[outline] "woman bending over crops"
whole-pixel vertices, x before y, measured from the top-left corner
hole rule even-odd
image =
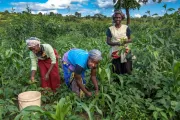
[[[96,77],[96,69],[98,64],[102,58],[101,56],[101,52],[98,50],[94,49],[88,52],[84,50],[80,49],[72,49],[70,50],[64,54],[63,59],[63,67],[65,82],[68,87],[80,97],[82,97],[83,93],[84,93],[88,96],[92,96],[92,93],[87,90],[83,84],[87,83],[86,82],[84,78],[85,76],[84,74],[87,69],[89,69],[91,70],[91,74],[90,77],[94,85],[95,89],[95,94],[99,93],[98,92],[98,85]]]
[[[26,43],[30,51],[31,67],[31,81],[34,82],[34,79],[37,68],[37,62],[40,70],[41,80],[41,87],[44,88],[51,88],[55,93],[56,89],[60,86],[60,79],[58,65],[58,58],[59,58],[58,54],[56,50],[52,48],[52,46],[48,44],[40,44],[40,40],[39,39],[35,37],[32,37],[28,39],[27,38]]]
[[[128,26],[126,25],[121,24],[121,19],[122,21],[125,17],[124,14],[120,11],[115,11],[114,15],[113,16],[113,21],[116,23],[113,26],[109,27],[106,33],[107,39],[107,44],[111,46],[111,50],[110,52],[112,59],[113,69],[113,73],[119,74],[123,74],[127,73],[130,74],[132,70],[132,63],[131,56],[131,52],[128,46],[131,41],[132,41],[130,37],[130,30]]]

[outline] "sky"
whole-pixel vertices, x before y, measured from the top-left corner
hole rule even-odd
[[[31,13],[33,14],[37,14],[40,12],[44,14],[47,14],[51,12],[62,14],[63,16],[68,15],[74,15],[75,13],[76,12],[81,13],[82,16],[86,16],[88,15],[92,16],[99,13],[108,16],[112,16],[113,12],[113,0],[0,0],[0,12],[5,12],[3,11],[8,10],[10,13],[12,10],[12,8],[16,10],[13,12],[19,12],[26,11],[27,5],[31,9]],[[162,6],[165,4],[167,5],[167,9],[170,8],[174,8],[176,12],[180,6],[180,0],[162,0],[162,2],[160,3],[155,3],[151,1],[153,0],[148,0],[148,3],[144,4],[141,3],[141,5],[140,9],[130,10],[130,15],[133,17],[140,17],[144,15],[149,15],[145,12],[150,11],[151,16],[152,15],[156,13],[160,16],[164,15],[165,14],[165,10]],[[123,12],[125,13],[126,12],[122,9]],[[173,11],[171,12],[167,12],[170,13],[175,12]]]

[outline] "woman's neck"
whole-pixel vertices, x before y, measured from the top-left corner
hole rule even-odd
[[[120,28],[121,26],[121,24],[115,24],[116,29],[117,28]]]

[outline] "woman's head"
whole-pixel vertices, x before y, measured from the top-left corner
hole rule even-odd
[[[115,11],[113,15],[113,20],[115,24],[120,24],[122,19],[123,21],[125,19],[125,15],[120,11]]]
[[[89,51],[88,55],[89,53],[88,66],[90,69],[95,68],[96,68],[99,62],[102,58],[101,53],[99,50],[95,49],[94,49],[90,51]]]
[[[37,53],[40,51],[40,39],[39,39],[35,37],[30,37],[30,38],[26,40],[27,47],[34,53],[36,54]]]

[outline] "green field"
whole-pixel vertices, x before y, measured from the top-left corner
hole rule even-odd
[[[132,50],[137,59],[133,61],[133,71],[132,75],[116,75],[111,72],[111,59],[109,55],[110,48],[106,43],[106,30],[112,23],[111,18],[79,18],[71,16],[64,17],[56,15],[33,15],[28,13],[20,14],[1,14],[0,17],[0,73],[0,120],[65,120],[81,120],[85,119],[94,120],[154,120],[176,120],[180,119],[180,35],[180,16],[176,11],[175,13],[156,18],[146,17],[148,18],[132,18],[130,26],[132,33]],[[100,50],[103,54],[103,58],[98,68],[98,82],[100,91],[99,95],[88,98],[87,97],[80,99],[68,89],[64,83],[63,74],[60,63],[59,66],[62,83],[56,94],[49,92],[45,92],[42,96],[42,107],[29,107],[20,112],[17,97],[19,93],[30,90],[43,91],[39,82],[33,84],[29,84],[30,78],[30,64],[29,52],[24,41],[31,36],[34,36],[40,38],[42,43],[48,43],[58,50],[61,57],[68,50],[72,48],[81,48],[86,50],[90,50],[95,48]],[[89,78],[89,70],[86,74],[87,87],[92,91],[94,90],[93,86]],[[36,77],[37,82],[40,80],[38,73]],[[114,82],[115,78],[119,80],[119,82]]]

